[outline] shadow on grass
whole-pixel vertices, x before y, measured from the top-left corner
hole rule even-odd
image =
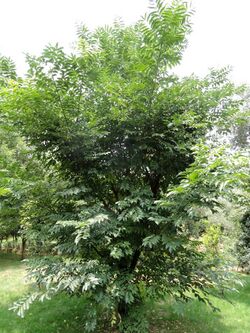
[[[22,263],[21,260],[20,256],[16,255],[17,254],[8,253],[4,253],[0,252],[0,272],[1,272],[7,269],[12,269],[19,268]]]
[[[229,332],[226,326],[221,319],[221,312],[214,312],[203,304],[202,304],[195,301],[185,306],[183,313],[181,314],[176,313],[178,310],[169,302],[162,304],[158,305],[151,313],[151,332],[156,333],[167,333],[165,332],[174,333],[224,333]]]
[[[231,292],[227,294],[227,298],[233,303],[224,300],[213,298],[212,299],[213,304],[221,310],[220,312],[214,312],[207,306],[197,301],[193,301],[183,306],[180,310],[170,299],[163,303],[154,306],[151,310],[151,322],[152,332],[157,333],[164,333],[166,332],[173,333],[245,333],[250,332],[250,276],[240,276],[244,283],[244,286],[238,288],[238,292]],[[181,315],[177,313],[181,310],[183,311]]]

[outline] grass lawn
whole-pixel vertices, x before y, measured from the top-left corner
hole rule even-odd
[[[8,255],[0,255],[0,333],[78,333],[83,332],[81,322],[79,318],[83,317],[84,309],[86,305],[83,299],[75,298],[71,298],[61,294],[60,297],[56,297],[52,300],[41,303],[34,304],[26,314],[24,319],[20,318],[13,312],[8,310],[12,303],[29,291],[30,287],[25,282],[25,271],[24,264],[14,256]]]
[[[152,332],[157,333],[227,333],[250,333],[250,276],[246,276],[242,275],[241,279],[244,284],[243,288],[238,287],[239,292],[231,292],[227,297],[231,303],[213,298],[213,303],[216,307],[220,308],[220,312],[213,312],[204,304],[197,301],[193,301],[184,307],[183,315],[177,315],[172,301],[159,304],[153,309],[152,321]]]
[[[30,287],[26,284],[24,279],[25,271],[24,266],[15,256],[7,255],[0,255],[0,333],[84,333],[83,325],[84,321],[84,311],[88,305],[85,303],[84,299],[74,298],[70,298],[64,295],[59,296],[50,301],[34,304],[27,313],[24,319],[19,318],[12,312],[7,309],[12,303],[26,293]],[[152,306],[150,310],[151,333],[158,333],[246,333],[250,332],[250,276],[241,276],[244,281],[244,287],[239,289],[239,293],[231,293],[229,298],[234,303],[232,304],[219,300],[214,300],[214,304],[221,309],[221,313],[214,313],[204,305],[195,301],[186,306],[182,316],[176,314],[175,308],[170,300],[166,302]]]

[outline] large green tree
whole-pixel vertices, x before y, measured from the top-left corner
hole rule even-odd
[[[196,164],[193,146],[205,139],[206,134],[214,127],[226,130],[231,118],[239,110],[241,89],[237,90],[227,77],[227,70],[213,71],[203,79],[192,76],[181,80],[171,73],[171,68],[180,62],[190,28],[188,8],[183,3],[176,1],[166,6],[157,0],[149,15],[135,25],[128,27],[119,22],[92,32],[84,27],[78,30],[79,40],[77,53],[69,56],[58,46],[46,48],[40,57],[27,57],[30,67],[27,80],[14,84],[2,92],[2,106],[10,121],[34,148],[38,156],[49,165],[56,164],[62,176],[74,184],[68,206],[64,204],[63,213],[57,223],[52,224],[48,236],[55,249],[60,249],[60,256],[37,260],[31,276],[47,287],[46,296],[62,291],[77,294],[84,294],[94,303],[100,303],[112,313],[122,332],[146,332],[146,321],[137,312],[138,307],[148,298],[157,298],[168,293],[175,297],[187,300],[192,295],[208,303],[207,292],[217,283],[213,261],[206,259],[206,255],[192,235],[190,224],[199,222],[200,217],[192,215],[193,204],[198,202],[213,209],[218,192],[206,189],[208,184],[201,182],[201,176],[217,176],[220,165],[208,163],[205,150]],[[86,325],[86,330],[95,330],[94,318]],[[23,301],[24,307],[40,294],[38,293]],[[191,182],[188,192],[182,177]],[[179,175],[188,168],[187,174]]]

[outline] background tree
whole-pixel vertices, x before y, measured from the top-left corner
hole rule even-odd
[[[0,55],[0,86],[6,86],[8,81],[11,80],[9,79],[16,80],[17,78],[16,67],[14,62],[10,58],[3,56]]]
[[[27,146],[22,138],[5,124],[4,126],[0,126],[0,136],[1,140],[0,147],[0,186],[1,190],[0,205],[0,238],[8,240],[10,236],[14,238],[16,244],[12,244],[11,248],[18,246],[17,239],[21,236],[22,250],[24,252],[25,242],[25,238],[22,229],[22,211],[24,206],[28,202],[37,181],[43,179],[45,172],[33,154],[32,148]]]
[[[245,271],[249,273],[250,271],[250,215],[248,211],[244,216],[241,221],[241,231],[242,231],[237,244],[238,255],[239,265]]]
[[[246,102],[244,107],[241,112],[237,117],[234,122],[232,126],[232,131],[231,142],[233,146],[234,149],[245,149],[249,154],[250,133],[250,111],[249,113],[250,105],[249,100],[250,94],[248,90],[244,93],[244,98]]]
[[[1,112],[0,117],[0,240],[6,239],[8,247],[8,240],[11,236],[14,240],[9,250],[17,250],[18,245],[17,240],[21,236],[21,246],[22,258],[24,253],[26,238],[23,233],[22,216],[22,212],[23,208],[27,203],[31,194],[31,189],[39,178],[43,179],[45,173],[42,167],[34,156],[32,147],[28,147],[24,140],[8,122],[3,112]],[[0,89],[3,89],[14,82],[22,82],[21,78],[17,78],[15,66],[12,60],[1,55],[0,60]]]
[[[9,174],[7,169],[13,161],[13,147],[17,145],[16,137],[9,137],[9,133],[7,133],[6,127],[4,123],[4,117],[1,113],[0,120],[0,216],[0,237],[1,243],[4,238],[8,238],[9,236],[16,237],[18,232],[19,226],[17,219],[17,213],[15,201],[13,199],[11,205],[9,199],[12,192],[9,186],[10,180],[11,178]],[[0,88],[8,85],[9,80],[16,80],[17,78],[15,66],[12,60],[4,56],[0,56]],[[7,200],[9,203],[8,208],[5,204]]]

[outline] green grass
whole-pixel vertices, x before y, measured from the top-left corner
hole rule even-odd
[[[250,333],[250,276],[243,275],[239,275],[239,277],[243,283],[243,287],[238,286],[238,292],[231,292],[226,295],[229,301],[227,301],[211,297],[212,303],[221,310],[218,312],[214,312],[207,306],[197,301],[190,302],[190,303],[181,307],[182,314],[178,315],[176,304],[170,300],[156,305],[151,313],[152,332],[163,333],[167,332],[172,333]]]
[[[15,301],[31,289],[29,285],[25,283],[25,265],[18,260],[16,256],[8,255],[0,255],[0,333],[78,333],[83,332],[83,324],[80,319],[83,315],[86,303],[83,299],[61,295],[49,301],[32,305],[30,310],[26,314],[24,319],[17,317],[17,315],[8,309],[12,304]]]
[[[89,307],[83,299],[72,297],[70,298],[65,295],[60,295],[49,301],[34,304],[27,313],[24,319],[19,318],[12,312],[8,310],[12,303],[23,295],[32,287],[25,283],[25,266],[13,255],[0,255],[0,333],[84,333],[84,313],[87,307]],[[158,333],[246,333],[250,332],[250,276],[246,276],[242,275],[241,277],[244,281],[244,287],[239,289],[239,293],[231,293],[229,297],[233,304],[220,300],[213,300],[214,304],[222,310],[218,313],[214,313],[204,305],[195,301],[185,306],[184,311],[182,316],[176,314],[176,308],[170,300],[150,307],[150,312],[151,332]]]

